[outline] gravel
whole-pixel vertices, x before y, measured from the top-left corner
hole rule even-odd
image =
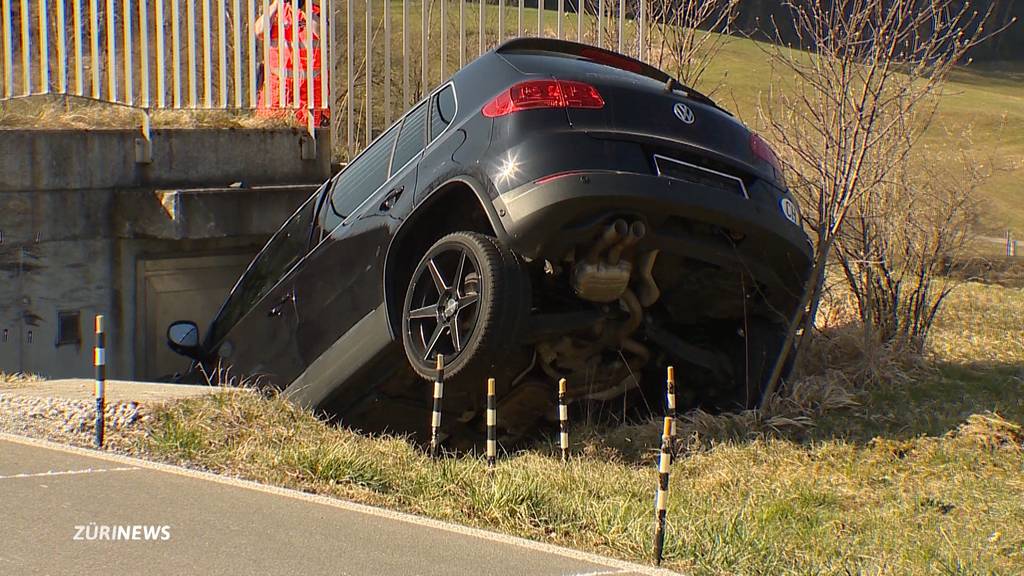
[[[90,444],[93,440],[95,416],[95,402],[54,398],[43,398],[14,395],[0,391],[0,431],[73,444]],[[106,404],[104,412],[106,433],[130,431],[146,418],[146,410],[135,401],[120,401]]]

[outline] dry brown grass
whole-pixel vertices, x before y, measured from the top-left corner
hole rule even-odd
[[[15,386],[20,386],[42,381],[44,379],[34,374],[18,373],[8,373],[0,371],[0,384],[10,387]]]

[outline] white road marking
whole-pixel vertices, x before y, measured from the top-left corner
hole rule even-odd
[[[623,574],[629,574],[632,572],[628,570],[616,570],[614,571],[600,571],[581,573],[575,573],[564,575],[567,576],[607,576]]]
[[[51,471],[36,473],[24,473],[4,476],[0,476],[0,480],[23,478],[55,476],[72,475],[107,472],[136,470],[139,468],[133,467],[118,467],[120,468],[96,469],[91,468],[79,470]]]
[[[205,480],[217,483],[324,505],[377,517],[445,531],[580,561],[606,566],[618,570],[610,573],[633,574],[652,576],[677,576],[680,574],[666,569],[642,565],[585,552],[475,528],[468,527],[396,511],[360,504],[326,496],[301,492],[295,490],[262,484],[238,478],[219,475],[131,457],[60,444],[49,441],[0,432],[0,440],[114,462],[171,474]]]

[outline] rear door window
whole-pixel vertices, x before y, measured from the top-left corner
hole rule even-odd
[[[324,233],[329,233],[350,216],[379,188],[388,180],[389,162],[399,126],[395,126],[379,138],[339,175],[322,210],[319,225]]]
[[[402,125],[400,134],[398,138],[391,166],[391,173],[394,174],[400,170],[420,152],[424,149],[426,142],[426,131],[428,103],[424,102],[408,113]]]

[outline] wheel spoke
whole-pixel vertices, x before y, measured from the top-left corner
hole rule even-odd
[[[464,268],[467,257],[466,253],[464,250],[460,252],[460,257],[459,262],[454,280],[454,286],[457,297],[461,297],[462,293],[463,276]]]
[[[457,312],[450,322],[450,335],[456,353],[461,352],[461,339],[458,322],[458,315]]]
[[[476,303],[479,298],[479,294],[471,294],[471,295],[463,297],[459,299],[458,304],[457,311],[460,311],[467,307]]]
[[[424,360],[429,360],[432,352],[439,340],[445,329],[449,326],[444,323],[438,323],[426,347],[424,358]]]
[[[441,275],[439,270],[433,259],[427,261],[427,267],[429,271],[436,288],[440,294],[444,294],[449,288]]]
[[[415,319],[436,319],[437,315],[437,303],[429,305],[410,311],[408,316],[410,320]]]

